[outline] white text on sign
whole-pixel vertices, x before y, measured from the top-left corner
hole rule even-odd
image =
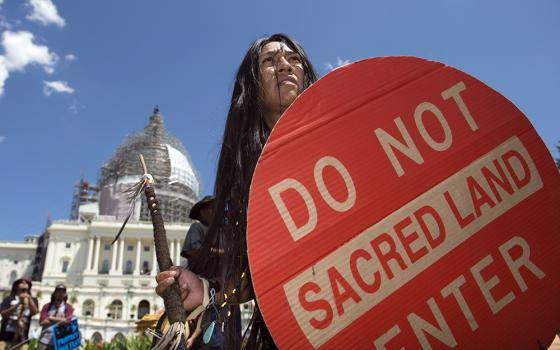
[[[311,195],[305,186],[295,179],[288,178],[269,188],[269,193],[290,233],[295,242],[315,229],[318,219],[315,204]],[[354,184],[348,171],[340,161],[335,158],[330,156],[326,156],[317,161],[314,168],[314,174],[315,182],[324,201],[334,210],[340,212],[344,212],[352,208],[356,200],[356,192]],[[305,202],[308,213],[308,219],[307,223],[299,227],[295,223],[290,213],[281,196],[281,193],[289,189],[296,190]],[[341,176],[345,184],[347,192],[347,196],[346,200],[339,202],[331,195],[326,186],[323,177],[323,170],[328,166],[334,168]]]
[[[449,149],[453,142],[453,134],[446,118],[439,108],[434,104],[430,102],[421,102],[416,106],[414,114],[415,124],[424,142],[431,148],[436,151],[441,152]],[[397,138],[380,128],[376,129],[375,133],[380,143],[396,172],[399,177],[406,174],[395,152],[396,149],[403,155],[409,158],[418,164],[424,163],[424,159],[412,137],[399,116],[394,121],[401,135]],[[479,128],[463,100],[460,93],[467,88],[463,82],[460,82],[443,91],[441,95],[444,100],[453,99],[471,130],[475,131]],[[443,131],[444,138],[440,141],[434,139],[424,125],[424,115],[428,112],[435,117]],[[404,143],[398,140],[403,139]]]
[[[504,143],[364,231],[283,285],[293,314],[306,337],[316,349],[362,315],[372,309],[390,295],[498,217],[541,188],[543,184],[535,165],[521,141],[515,136]],[[508,248],[499,249],[521,289],[524,282],[517,272],[522,265],[539,278],[545,276],[543,272],[529,260],[529,249],[524,240],[520,238],[503,244],[519,245],[525,253],[515,261],[508,255]],[[511,301],[507,299],[494,300],[491,293],[492,286],[499,282],[481,280],[478,285],[492,311],[497,312]],[[471,270],[473,276],[491,262],[484,259]],[[380,344],[398,334],[398,329],[388,330],[387,339],[380,340]],[[453,293],[452,285],[447,293]]]

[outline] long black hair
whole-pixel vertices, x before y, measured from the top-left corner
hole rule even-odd
[[[247,221],[246,210],[248,205],[249,189],[256,164],[270,131],[264,120],[263,96],[260,76],[259,55],[261,50],[268,42],[282,42],[300,56],[304,72],[303,89],[307,88],[318,79],[316,74],[303,48],[295,41],[283,34],[276,34],[255,40],[248,50],[238,70],[235,80],[221,148],[214,189],[215,200],[213,218],[202,246],[202,251],[211,253],[199,255],[192,268],[195,271],[203,271],[204,277],[218,279],[223,289],[239,288],[243,272],[250,283],[250,272],[248,268],[246,233]],[[260,348],[264,349],[275,348],[257,306],[250,325],[250,332],[243,341],[246,348],[251,349]],[[240,325],[232,325],[237,315],[233,314],[227,328],[226,343],[227,349],[237,349],[241,347],[239,336]],[[239,308],[232,308],[233,313],[238,312]]]
[[[56,303],[56,294],[58,290],[64,290],[64,294],[62,298],[62,302],[67,303],[68,297],[67,290],[66,292],[66,287],[62,285],[58,285],[55,289],[51,295],[50,304],[50,308],[52,308]]]
[[[28,285],[28,292],[31,296],[31,291],[32,283],[31,279],[27,278],[28,277],[24,277],[16,280],[12,283],[12,287],[10,295],[12,297],[18,294],[18,287],[21,282],[26,282]]]

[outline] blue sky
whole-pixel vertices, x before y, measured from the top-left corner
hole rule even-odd
[[[204,194],[212,192],[215,168],[233,77],[243,55],[252,40],[264,34],[284,32],[302,42],[321,76],[340,63],[374,56],[413,55],[443,62],[473,75],[506,96],[527,115],[554,156],[559,157],[555,147],[560,139],[560,117],[557,105],[560,95],[560,4],[557,0],[530,1],[436,0],[410,1],[226,1],[198,2],[173,0],[151,1],[0,0],[0,183],[2,195],[0,202],[0,240],[21,240],[24,235],[41,233],[50,212],[54,219],[68,219],[74,183],[83,175],[95,183],[100,168],[128,133],[143,129],[155,104],[160,106],[167,128],[185,144],[203,180]]]

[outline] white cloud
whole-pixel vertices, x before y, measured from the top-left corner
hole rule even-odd
[[[69,62],[76,61],[77,59],[77,57],[73,54],[69,54],[65,55],[65,60]]]
[[[332,70],[341,67],[350,63],[350,60],[346,59],[347,60],[342,59],[339,57],[337,57],[337,61],[334,65],[329,62],[328,61],[325,65],[327,69]]]
[[[6,137],[4,136],[0,136],[0,143],[3,143],[6,139]]]
[[[65,20],[58,14],[58,10],[51,0],[29,0],[28,4],[31,8],[31,14],[27,16],[27,19],[38,22],[44,25],[53,24],[57,25],[59,27],[65,27]]]
[[[74,89],[70,87],[66,81],[44,81],[44,86],[43,91],[45,95],[49,96],[53,94],[54,93],[66,93],[70,94],[74,93]]]
[[[32,33],[25,31],[13,32],[9,31],[5,31],[2,36],[2,42],[5,52],[5,60],[6,68],[10,71],[22,71],[27,65],[34,64],[40,64],[48,72],[53,70],[58,58],[58,57],[55,53],[49,52],[49,47],[42,45],[38,45],[33,42],[34,38]]]
[[[23,71],[27,65],[37,64],[43,67],[46,72],[50,74],[54,73],[54,67],[59,57],[54,53],[50,52],[47,46],[35,44],[33,34],[26,31],[13,32],[5,30],[2,34],[1,44],[4,49],[4,55],[0,55],[0,95],[2,95],[5,82],[8,78],[10,73],[14,71]]]

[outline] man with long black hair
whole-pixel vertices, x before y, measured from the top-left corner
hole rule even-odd
[[[270,132],[282,114],[298,95],[316,81],[316,74],[302,47],[286,35],[277,34],[254,41],[248,50],[237,72],[224,133],[215,183],[215,209],[208,233],[202,247],[203,253],[192,264],[194,271],[203,271],[201,278],[187,269],[179,268],[161,272],[156,277],[158,284],[156,291],[159,295],[176,280],[181,288],[184,308],[191,311],[203,303],[204,297],[208,298],[208,291],[218,290],[215,304],[238,304],[254,298],[248,267],[246,232],[249,189],[255,166]],[[243,346],[248,349],[276,349],[257,306],[249,327],[250,332],[242,338],[239,333],[240,325],[236,324],[235,309],[225,306],[221,326],[226,334],[226,349],[239,349]]]

